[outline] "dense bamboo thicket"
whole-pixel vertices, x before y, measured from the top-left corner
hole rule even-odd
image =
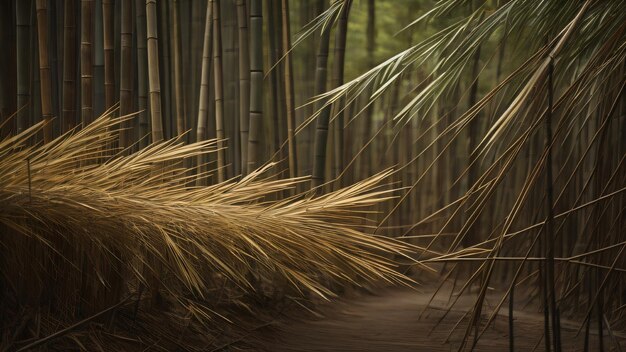
[[[0,4],[0,135],[0,297],[11,304],[2,306],[3,349],[29,348],[29,344],[91,350],[109,343],[108,350],[130,349],[162,344],[164,349],[200,350],[244,339],[233,326],[244,326],[270,310],[258,297],[300,302],[311,294],[330,298],[350,285],[417,283],[435,287],[435,296],[447,298],[450,312],[468,295],[474,302],[454,328],[464,332],[458,350],[473,349],[501,311],[509,314],[510,350],[514,350],[515,313],[520,310],[540,311],[544,326],[536,344],[547,351],[562,351],[561,320],[576,321],[585,337],[585,350],[609,350],[602,336],[617,337],[626,327],[625,193],[626,189],[626,4],[622,1],[562,0],[440,0],[301,0],[10,0]],[[589,346],[590,335],[600,336],[599,346]],[[163,329],[149,329],[164,320]]]

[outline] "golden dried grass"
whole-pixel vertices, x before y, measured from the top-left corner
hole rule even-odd
[[[408,244],[364,233],[362,216],[369,206],[392,198],[392,190],[381,184],[392,171],[387,171],[343,189],[318,197],[302,195],[283,200],[274,200],[279,192],[307,181],[303,178],[279,180],[264,176],[271,164],[237,181],[229,181],[206,187],[189,186],[196,177],[192,168],[184,167],[186,161],[216,150],[216,140],[187,144],[177,140],[156,143],[130,156],[109,148],[118,137],[120,123],[131,116],[116,118],[106,114],[81,130],[73,131],[46,144],[32,146],[28,143],[45,125],[40,124],[0,142],[0,211],[3,290],[2,294],[13,306],[4,313],[25,316],[27,307],[44,308],[58,320],[41,337],[83,318],[114,305],[130,294],[149,298],[148,307],[177,312],[201,325],[223,314],[205,304],[227,291],[231,303],[254,310],[242,297],[255,294],[265,285],[288,286],[301,292],[312,292],[328,298],[339,285],[380,282],[407,284],[409,280],[395,270],[392,256],[405,256],[411,249]],[[94,338],[83,330],[67,334],[81,343]],[[9,340],[19,339],[19,333],[13,333]]]

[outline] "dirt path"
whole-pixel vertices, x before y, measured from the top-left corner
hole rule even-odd
[[[448,337],[454,326],[463,316],[464,311],[451,311],[435,329],[435,325],[443,316],[446,310],[438,308],[429,308],[421,319],[418,318],[430,296],[428,292],[418,292],[407,290],[390,290],[375,296],[361,297],[351,301],[333,302],[323,309],[324,317],[279,324],[274,333],[263,336],[268,351],[390,351],[456,351],[465,332],[465,321]],[[520,312],[515,314],[515,351],[531,351],[538,345],[536,351],[543,351],[543,320],[540,314]],[[494,326],[489,329],[477,344],[476,351],[509,351],[507,316],[499,316]],[[562,330],[563,342],[563,351],[582,351],[584,342],[584,330],[576,337],[577,325],[564,321]],[[616,350],[614,340],[605,335],[604,341],[605,351]],[[598,351],[598,338],[591,335],[590,351]],[[446,302],[442,299],[433,303],[434,307],[443,307]],[[472,301],[469,296],[460,306],[469,306]]]

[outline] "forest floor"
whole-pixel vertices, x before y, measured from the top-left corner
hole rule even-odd
[[[277,324],[268,331],[259,332],[259,349],[270,351],[389,351],[457,351],[465,333],[467,318],[463,315],[471,307],[475,296],[462,297],[455,309],[446,314],[447,297],[436,298],[419,318],[432,294],[432,290],[389,289],[374,295],[360,295],[325,304],[318,311],[319,315],[310,315],[306,318],[287,319]],[[526,306],[525,311],[514,311],[514,337],[515,351],[543,351],[543,314]],[[476,345],[475,351],[509,351],[507,302],[495,322],[485,333]],[[584,328],[577,334],[579,324],[562,319],[562,331],[563,351],[583,351],[585,332]],[[625,345],[625,337],[615,332],[616,336],[604,336],[604,351],[622,351],[617,344]],[[599,351],[599,340],[593,323],[589,344],[589,351]],[[486,312],[490,313],[497,302],[495,297],[487,301]],[[456,329],[452,328],[463,319]],[[483,313],[483,320],[489,316]]]

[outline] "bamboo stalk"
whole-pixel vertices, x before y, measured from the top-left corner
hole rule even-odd
[[[17,109],[15,104],[17,100],[17,78],[15,70],[16,64],[16,46],[15,41],[16,37],[15,30],[16,30],[14,2],[7,2],[0,3],[0,42],[3,47],[9,49],[0,58],[0,74],[2,78],[0,81],[0,138],[15,134],[16,126],[13,114]],[[0,283],[0,290],[2,285]]]
[[[48,53],[48,15],[47,0],[36,0],[37,21],[38,31],[39,53],[41,103],[42,117],[46,124],[43,129],[43,139],[44,143],[48,143],[52,141],[53,137],[53,131],[52,118],[53,114],[52,107],[51,77]]]
[[[348,17],[351,4],[351,0],[345,0],[338,18],[334,49],[332,87],[340,87],[344,81],[345,54],[347,33],[348,27]],[[344,170],[344,115],[343,111],[344,107],[344,99],[340,99],[338,103],[333,105],[333,114],[335,129],[334,138],[335,136],[335,144],[334,169],[333,176],[336,177]]]
[[[146,0],[147,50],[149,89],[150,102],[151,122],[152,142],[158,142],[164,139],[162,116],[161,115],[161,97],[159,71],[158,46],[156,0]]]
[[[552,346],[554,351],[560,352],[561,341],[560,340],[560,328],[558,325],[558,309],[556,305],[556,299],[554,267],[554,244],[555,240],[553,204],[554,204],[553,193],[552,149],[553,135],[552,131],[553,97],[553,80],[554,62],[551,60],[548,68],[548,106],[546,116],[546,146],[547,150],[546,163],[546,183],[547,187],[546,192],[546,210],[548,215],[546,221],[546,254],[547,259],[546,268],[546,279],[548,284],[548,288],[549,306],[543,309],[549,309],[550,313],[552,330]]]
[[[102,0],[94,0],[93,15],[93,33],[92,37],[93,63],[93,79],[92,83],[93,91],[93,114],[95,120],[101,113],[105,111],[105,79],[104,56],[104,40],[102,4]]]
[[[30,15],[29,23],[31,28],[29,42],[29,53],[31,53],[30,68],[30,79],[31,81],[29,85],[30,89],[29,93],[30,97],[29,104],[29,118],[27,126],[29,127],[33,124],[40,122],[42,117],[41,108],[41,103],[40,74],[38,58],[38,36],[35,0],[31,0]],[[43,139],[38,136],[34,136],[32,140],[37,142]]]
[[[150,124],[148,117],[149,107],[148,99],[147,58],[147,39],[146,30],[147,26],[146,19],[146,5],[144,0],[135,0],[136,20],[136,28],[137,66],[137,95],[139,112],[137,117],[138,123],[138,133],[139,147],[144,148],[150,140],[147,137],[151,131]]]
[[[237,0],[237,13],[239,52],[239,112],[241,163],[241,174],[247,174],[248,154],[249,123],[250,113],[250,74],[251,76],[250,67],[249,38],[248,27],[248,15],[245,0]]]
[[[59,135],[61,131],[60,118],[61,114],[60,101],[60,97],[62,86],[62,80],[60,76],[62,73],[62,55],[60,55],[58,46],[60,40],[62,43],[62,26],[60,18],[61,18],[62,6],[61,2],[49,2],[50,6],[48,11],[49,23],[48,27],[49,35],[49,62],[50,70],[51,94],[53,122],[53,135]]]
[[[317,43],[319,42],[319,31],[317,31],[308,38],[302,42],[294,53],[295,66],[295,86],[296,126],[302,126],[314,112],[312,104],[305,103],[314,96],[315,82],[315,56]],[[312,171],[312,156],[313,136],[315,125],[310,123],[306,123],[302,131],[296,132],[297,137],[298,175],[310,175]],[[304,27],[320,15],[323,11],[323,6],[319,0],[307,2],[297,2],[293,3],[298,7],[298,29]]]
[[[103,30],[104,66],[104,78],[105,100],[105,110],[111,107],[115,102],[115,76],[114,41],[114,0],[102,0]]]
[[[247,173],[250,173],[259,167],[260,140],[263,128],[263,32],[262,9],[262,0],[250,0],[250,85],[250,104],[249,127],[247,162]]]
[[[206,8],[206,14],[204,35],[202,61],[201,76],[199,99],[198,106],[199,106],[197,120],[196,141],[199,142],[205,140],[207,137],[208,111],[209,107],[209,99],[210,81],[212,42],[212,3],[208,2]],[[198,155],[197,159],[198,171],[201,175],[205,169],[203,165],[204,155]],[[200,177],[196,180],[197,185],[205,185],[205,177]]]
[[[159,59],[158,63],[159,70],[161,109],[162,122],[164,138],[168,139],[173,137],[177,133],[173,130],[176,128],[173,118],[172,99],[171,95],[172,91],[171,86],[172,78],[171,80],[170,39],[170,29],[169,10],[167,2],[157,1],[156,5],[158,13],[155,33],[162,32],[160,39],[160,44],[158,47]]]
[[[278,167],[282,171],[287,172],[288,177],[288,150],[284,147],[287,140],[286,102],[285,85],[284,79],[285,69],[283,65],[277,65],[269,73],[271,80],[273,103],[273,124],[275,148],[279,153],[281,162]],[[281,18],[282,3],[279,1],[274,2],[268,2],[268,15],[269,24],[268,29],[269,40],[270,62],[277,63],[281,58],[283,54],[282,43],[282,36],[283,28]],[[287,165],[282,164],[287,163]]]
[[[62,127],[61,131],[64,133],[75,127],[78,122],[76,111],[76,31],[75,8],[76,4],[75,0],[66,0],[64,8],[64,34],[63,38],[64,43],[63,52],[63,104]]]
[[[179,8],[180,2],[176,0],[170,3],[170,11],[172,15],[172,25],[173,29],[172,34],[172,44],[174,55],[173,54],[174,74],[175,110],[177,135],[179,136],[186,132],[187,129],[185,121],[185,108],[183,92],[182,75],[182,50],[180,28]]]
[[[185,96],[191,103],[187,105],[187,113],[190,119],[188,123],[190,127],[192,126],[197,129],[197,119],[199,112],[199,106],[198,104],[200,91],[199,87],[201,83],[202,57],[206,21],[205,17],[206,13],[207,1],[202,2],[196,1],[187,5],[188,11],[181,24],[184,24],[183,38],[191,38],[183,41],[183,49],[185,53],[183,56],[183,65],[185,68],[185,76],[184,83],[186,87]],[[187,79],[187,75],[190,75],[190,79]],[[190,141],[192,139],[190,134]]]
[[[228,166],[225,171],[225,178],[228,179],[241,173],[240,127],[238,85],[238,46],[237,9],[235,1],[220,1],[221,16],[220,20],[222,49],[222,71],[224,130],[225,137],[228,141],[225,151],[225,155],[224,164]]]
[[[210,0],[213,8],[213,31],[214,35],[213,42],[213,60],[214,78],[215,100],[215,115],[216,135],[218,145],[217,158],[217,168],[218,182],[222,182],[226,180],[225,159],[225,150],[224,113],[222,55],[220,8],[220,0]]]
[[[93,38],[93,11],[94,5],[93,0],[81,0],[81,44],[80,49],[81,61],[81,110],[82,122],[84,126],[91,123],[93,119],[93,59],[92,36]]]
[[[132,60],[132,35],[133,31],[132,8],[132,3],[128,0],[121,1],[121,20],[120,43],[121,50],[120,65],[120,115],[124,116],[133,112],[133,102],[132,97],[133,83]],[[132,125],[129,121],[125,121],[122,126],[124,128],[120,131],[119,138],[119,147],[126,148],[132,145]],[[109,96],[107,92],[107,105]],[[105,70],[106,68],[106,60],[105,62]]]
[[[319,100],[316,105],[316,110],[322,109],[317,119],[314,143],[314,148],[312,182],[312,186],[316,187],[324,183],[324,178],[326,161],[329,119],[330,115],[330,106],[324,107],[324,101]],[[316,76],[315,91],[316,95],[321,94],[326,91],[327,71],[327,67],[330,36],[330,28],[326,28],[320,35],[320,45],[318,49],[316,68]]]
[[[30,21],[31,1],[16,1],[16,52],[17,56],[16,60],[17,76],[17,107],[20,109],[28,104],[30,99],[30,50],[29,46],[30,40]],[[21,132],[28,128],[29,124],[29,107],[19,111],[16,117],[17,133]]]
[[[288,0],[282,0],[282,24],[283,28],[282,35],[283,43],[285,72],[284,77],[286,105],[287,128],[289,171],[289,177],[293,178],[297,176],[297,159],[295,134],[294,132],[296,127],[295,114],[295,108],[293,78],[292,57],[290,52],[291,48],[290,32],[289,13],[289,4]]]
[[[376,11],[375,0],[367,0],[367,14],[366,41],[366,50],[369,69],[373,68],[375,64],[376,28]],[[375,105],[371,104],[365,108],[364,115],[361,124],[362,124],[361,139],[365,144],[370,138],[373,126],[373,116]],[[356,175],[361,178],[367,177],[371,171],[371,156],[365,155],[359,158]],[[369,88],[369,95],[373,94],[373,90]],[[370,103],[366,99],[365,104]]]

